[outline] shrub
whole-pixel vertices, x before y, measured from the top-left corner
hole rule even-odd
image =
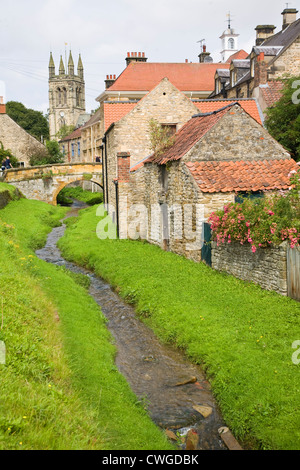
[[[222,211],[213,212],[208,219],[211,224],[212,237],[218,244],[223,243],[230,243],[234,241],[238,242],[243,245],[250,244],[253,252],[259,247],[266,247],[272,245],[278,245],[284,241],[287,240],[292,248],[300,245],[300,171],[292,171],[290,175],[291,186],[289,191],[281,191],[271,196],[256,200],[246,199],[242,204],[234,203],[226,205]]]

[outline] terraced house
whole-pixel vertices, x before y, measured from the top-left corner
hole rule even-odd
[[[130,161],[130,153],[123,152],[118,155],[118,221],[120,237],[143,238],[162,247],[197,261],[203,258],[206,247],[202,245],[205,238],[204,228],[206,220],[212,212],[223,208],[225,204],[235,201],[246,193],[251,193],[257,197],[279,189],[286,190],[289,186],[289,172],[298,168],[296,163],[282,146],[272,138],[259,121],[245,111],[240,103],[233,102],[210,112],[196,114],[177,132],[174,144],[164,154],[157,156],[155,154],[133,166]]]
[[[257,33],[256,45],[252,49],[251,53],[246,57],[236,59],[232,60],[229,70],[221,65],[217,70],[215,76],[215,89],[209,98],[239,98],[252,97],[257,98],[263,111],[268,107],[273,105],[281,96],[280,92],[282,88],[282,84],[279,80],[287,76],[299,75],[300,69],[300,19],[297,20],[297,10],[293,8],[286,8],[282,13],[283,21],[282,28],[278,33],[274,34],[276,27],[273,25],[259,25],[255,28]]]

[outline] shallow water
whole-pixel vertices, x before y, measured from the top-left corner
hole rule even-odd
[[[107,326],[114,337],[117,350],[116,365],[120,372],[124,375],[137,397],[144,402],[153,421],[159,426],[165,429],[172,429],[175,433],[186,434],[189,429],[195,429],[199,436],[198,450],[226,450],[218,432],[219,428],[225,426],[204,374],[200,367],[191,364],[181,352],[161,343],[150,329],[136,317],[134,308],[124,302],[112,288],[103,280],[87,270],[65,260],[56,245],[58,240],[62,237],[66,228],[64,224],[60,227],[56,228],[49,234],[45,247],[35,253],[40,258],[51,263],[64,266],[71,271],[88,275],[91,281],[90,294],[98,304],[108,321]],[[75,201],[67,217],[76,216],[79,209],[87,206]],[[207,407],[211,413],[206,419],[193,407],[203,406]],[[191,379],[193,383],[178,385]]]

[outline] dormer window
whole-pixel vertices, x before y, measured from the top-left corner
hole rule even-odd
[[[253,59],[252,57],[251,62],[250,68],[251,78],[254,78],[255,72],[255,67],[254,58]]]
[[[235,74],[234,70],[231,70],[230,73],[230,83],[231,87],[233,87],[235,83]]]

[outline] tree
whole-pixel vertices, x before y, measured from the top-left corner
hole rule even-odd
[[[45,140],[49,138],[49,126],[47,118],[43,114],[42,112],[31,109],[25,107],[21,102],[10,101],[6,103],[6,112],[17,124],[34,137],[41,141],[42,135]]]
[[[168,126],[162,126],[159,122],[152,118],[149,122],[150,138],[150,147],[156,157],[163,153],[174,144],[175,140],[174,131]]]
[[[60,138],[58,139],[60,140],[64,138],[70,134],[75,130],[75,126],[69,126],[65,125],[63,126],[62,126],[58,132],[57,131],[56,137]]]
[[[30,166],[49,165],[59,163],[63,163],[64,159],[64,155],[61,153],[59,145],[57,141],[47,141],[45,151],[42,150],[35,154],[31,156],[30,161]]]
[[[284,86],[280,100],[271,108],[267,109],[267,116],[265,124],[270,134],[291,153],[292,157],[297,161],[300,161],[300,77],[293,77],[284,80]]]
[[[13,155],[9,149],[4,149],[3,143],[0,140],[0,163],[1,165],[2,161],[8,157],[9,157],[11,163],[13,167],[17,167],[18,165],[18,159]]]

